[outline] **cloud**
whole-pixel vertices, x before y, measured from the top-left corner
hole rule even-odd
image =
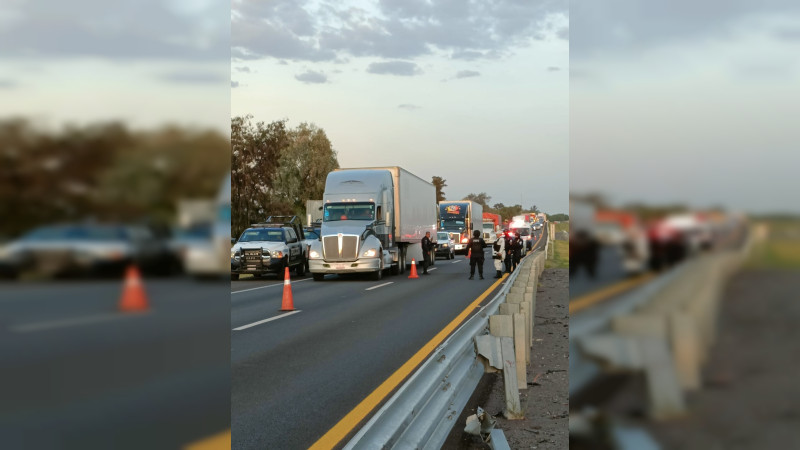
[[[246,73],[251,73],[251,69],[249,67],[245,66],[241,67],[237,67],[235,70],[239,72]]]
[[[4,2],[0,35],[0,55],[8,56],[67,57],[98,57],[113,60],[140,59],[167,59],[173,61],[219,60],[228,62],[230,55],[230,22],[226,2],[165,2],[161,0],[75,0],[67,2],[55,2],[51,0],[31,0],[27,1]]]
[[[455,76],[456,79],[475,77],[476,77],[480,76],[480,72],[468,70],[462,70],[464,71],[459,71]]]
[[[529,46],[534,37],[557,39],[559,34],[568,14],[568,0],[533,2],[521,0],[498,0],[491,2],[429,2],[425,0],[382,0],[370,4],[369,10],[350,3],[291,0],[253,0],[233,3],[231,19],[231,44],[233,57],[243,59],[275,58],[299,61],[332,61],[348,57],[372,57],[407,60],[437,52],[451,54],[454,59],[486,59],[509,53],[512,48]]]
[[[327,76],[323,73],[309,70],[301,74],[295,75],[295,79],[304,83],[309,84],[322,84],[327,82],[328,80]]]
[[[761,19],[773,17],[797,21],[800,16],[800,2],[787,0],[739,1],[720,0],[701,2],[642,2],[638,0],[612,0],[604,2],[573,2],[570,6],[570,27],[575,28],[575,35],[570,36],[570,58],[586,58],[601,54],[605,55],[625,53],[639,55],[653,48],[675,44],[695,45],[704,40],[728,40],[743,33],[773,29],[777,31],[781,28],[775,21]],[[779,31],[777,37],[791,39],[792,33],[782,35]]]
[[[212,84],[221,83],[227,81],[230,77],[229,73],[224,74],[222,73],[210,71],[184,70],[176,70],[176,71],[165,73],[157,77],[163,81],[175,83],[200,84]]]
[[[401,104],[397,106],[399,107],[397,108],[406,110],[411,111],[412,111],[420,109],[421,107],[416,105],[410,104]]]
[[[231,81],[231,88],[238,88],[240,85],[241,84],[237,81]]]
[[[0,79],[0,89],[4,89],[8,90],[15,89],[18,87],[18,83],[12,80],[8,79]]]
[[[402,76],[412,76],[422,74],[422,69],[414,63],[406,61],[388,61],[386,62],[378,62],[372,63],[367,67],[367,72],[375,74],[386,74]]]
[[[559,67],[553,66],[549,66],[547,69],[547,71],[554,72],[559,71],[562,69]]]

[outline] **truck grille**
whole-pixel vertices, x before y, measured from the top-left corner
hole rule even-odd
[[[331,235],[323,237],[323,255],[326,261],[355,261],[357,258],[359,236],[345,235],[341,236],[341,249],[339,246],[339,235]]]
[[[245,262],[260,262],[262,258],[262,249],[258,248],[259,249],[244,249],[243,254]]]

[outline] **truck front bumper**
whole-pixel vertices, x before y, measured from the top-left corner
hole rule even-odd
[[[309,265],[309,271],[312,273],[335,274],[347,273],[370,272],[374,272],[380,269],[380,259],[376,258],[365,258],[354,261],[344,262],[327,262],[321,259],[311,259],[308,261]]]

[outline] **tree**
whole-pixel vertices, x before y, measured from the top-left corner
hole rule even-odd
[[[529,209],[528,207],[528,211],[532,212],[535,214],[537,214],[541,212],[536,205],[532,205]]]
[[[301,123],[297,128],[288,132],[288,146],[280,150],[278,165],[272,180],[273,191],[277,200],[291,208],[293,214],[304,215],[305,211],[305,201],[309,199],[322,199],[327,174],[339,167],[338,160],[330,142],[324,131],[313,124]]]
[[[441,177],[437,176],[432,176],[432,183],[436,189],[436,203],[440,202],[446,199],[444,191],[442,189],[447,186],[446,180]]]
[[[488,203],[491,199],[491,196],[490,196],[484,192],[479,193],[481,194],[477,194],[470,193],[463,199],[473,201],[480,204],[485,208],[489,209]]]
[[[240,117],[233,117],[231,123],[231,199],[232,215],[231,219],[232,233],[238,235],[253,222],[266,220],[265,214],[286,214],[292,211],[286,205],[275,201],[272,190],[273,177],[277,169],[281,149],[286,147],[289,141],[285,120],[275,121],[268,124],[261,122],[253,124],[251,115]]]

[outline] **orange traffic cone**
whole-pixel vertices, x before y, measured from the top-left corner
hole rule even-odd
[[[286,267],[284,277],[284,286],[282,300],[282,305],[280,311],[292,311],[295,309],[293,305],[293,297],[291,289],[290,275],[288,266]]]
[[[412,258],[411,271],[410,275],[407,277],[410,279],[419,278],[417,272],[416,266],[415,259]]]
[[[131,312],[144,311],[150,308],[144,289],[139,271],[135,265],[131,265],[127,269],[123,287],[123,292],[118,307],[121,312]]]

